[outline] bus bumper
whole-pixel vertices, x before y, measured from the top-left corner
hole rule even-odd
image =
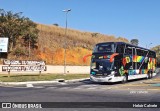
[[[90,79],[92,82],[115,82],[122,81],[124,77],[115,77],[114,75],[110,76],[105,76],[107,77],[102,76],[96,77],[97,76],[92,76],[91,74]]]

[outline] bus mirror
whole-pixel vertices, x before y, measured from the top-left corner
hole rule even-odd
[[[113,62],[115,56],[120,55],[117,53],[115,53],[111,55],[110,58],[110,62]]]

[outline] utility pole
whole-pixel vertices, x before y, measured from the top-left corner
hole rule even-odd
[[[66,74],[66,38],[64,41],[64,74]],[[69,11],[71,11],[71,9],[67,9],[62,11],[66,13],[66,19],[65,23],[66,21],[65,33],[65,37],[67,37],[67,27],[68,29],[67,24],[68,26],[67,20],[67,16]]]

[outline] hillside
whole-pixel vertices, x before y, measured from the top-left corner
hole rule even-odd
[[[88,54],[91,54],[92,49],[95,44],[100,42],[115,41],[121,41],[128,42],[128,40],[124,38],[116,38],[113,36],[109,36],[97,33],[83,32],[75,30],[68,29],[67,32],[67,38],[65,35],[65,29],[63,28],[51,25],[46,25],[38,24],[37,28],[40,30],[38,41],[38,45],[40,53],[39,56],[39,58],[46,59],[47,62],[53,64],[63,64],[64,50],[64,41],[66,42],[67,54],[66,60],[68,65],[89,65],[90,63],[90,59],[85,63],[82,62],[84,56]]]
[[[39,29],[38,41],[37,45],[37,49],[32,50],[31,53],[31,58],[29,59],[36,60],[44,60],[48,63],[46,64],[62,65],[64,62],[64,40],[66,43],[66,61],[67,65],[89,65],[90,63],[90,58],[88,58],[86,63],[83,63],[83,57],[88,54],[91,54],[93,47],[96,43],[102,42],[119,41],[128,42],[128,40],[124,38],[120,37],[117,38],[113,36],[104,35],[99,33],[82,32],[77,30],[68,29],[67,32],[67,36],[65,36],[65,28],[57,27],[59,26],[49,25],[37,24],[37,28]],[[28,59],[28,57],[18,57],[18,59]],[[12,56],[11,56],[8,57],[14,59],[16,58]]]

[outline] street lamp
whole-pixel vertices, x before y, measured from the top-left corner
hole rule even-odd
[[[151,43],[147,45],[146,43],[146,48],[150,49],[149,48],[151,44],[152,46],[152,43]]]
[[[64,40],[64,74],[66,74],[66,40]],[[66,38],[67,36],[67,24],[68,26],[67,21],[67,16],[69,11],[71,11],[71,9],[64,9],[66,10],[61,10],[66,13],[66,21],[65,34]]]
[[[152,44],[153,43],[150,43],[147,48],[149,49]]]

